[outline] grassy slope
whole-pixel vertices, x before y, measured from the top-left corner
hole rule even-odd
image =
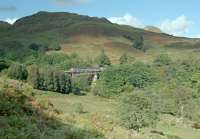
[[[67,95],[65,96],[49,92],[48,93],[38,94],[37,97],[40,100],[48,100],[52,102],[56,108],[63,112],[60,116],[60,117],[64,123],[73,123],[73,124],[78,126],[79,127],[87,127],[89,126],[95,129],[96,129],[104,134],[108,137],[115,139],[126,139],[130,136],[131,132],[127,130],[120,126],[118,122],[117,108],[119,104],[118,100],[110,99],[106,99],[90,95],[86,96],[81,96]],[[200,137],[200,131],[192,129],[191,127],[183,123],[181,120],[167,115],[167,116],[163,115],[161,122],[159,122],[155,128],[150,128],[144,129],[141,131],[145,134],[140,134],[138,138],[141,139],[145,138],[149,138],[149,135],[153,135],[149,131],[157,129],[155,130],[161,131],[168,135],[175,135],[180,137],[183,139],[199,139]],[[74,107],[77,104],[79,104],[82,103],[85,113],[81,114],[74,112],[76,111]]]
[[[62,51],[68,54],[71,53],[78,53],[81,57],[85,57],[85,58],[89,57],[94,58],[103,50],[105,50],[105,53],[109,56],[113,63],[117,63],[119,58],[123,53],[127,53],[129,55],[133,55],[137,57],[141,57],[145,55],[142,52],[135,49],[130,45],[132,45],[131,42],[124,38],[106,37],[99,37],[81,36],[77,36],[79,37],[74,37],[72,38],[67,42],[63,44],[62,45]]]
[[[84,138],[91,139],[98,138],[98,137],[102,139],[104,137],[99,133],[93,129],[85,128],[80,128],[68,123],[63,123],[59,118],[59,110],[56,110],[51,102],[43,100],[39,102],[32,94],[37,93],[37,90],[33,90],[28,84],[21,82],[0,77],[0,139],[9,139],[13,138],[18,139],[26,139],[30,138],[45,139],[79,139]]]
[[[136,60],[141,60],[145,62],[152,62],[155,57],[162,53],[166,53],[170,55],[174,59],[181,59],[186,58],[190,56],[194,56],[199,59],[200,46],[195,48],[190,48],[189,44],[187,48],[179,49],[178,45],[176,48],[168,47],[164,44],[162,44],[159,42],[152,42],[152,40],[146,40],[145,43],[147,50],[145,53],[141,51],[137,50],[132,47],[132,42],[122,37],[109,37],[101,36],[97,37],[85,36],[77,36],[69,39],[64,43],[60,46],[62,46],[62,52],[69,54],[74,52],[78,53],[81,57],[85,58],[90,57],[90,58],[94,58],[104,49],[106,54],[108,55],[113,63],[118,63],[120,56],[125,53],[136,58]],[[172,42],[176,42],[174,41],[169,41]],[[168,41],[166,44],[169,43]]]

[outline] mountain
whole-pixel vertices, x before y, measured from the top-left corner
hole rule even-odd
[[[12,26],[8,23],[3,21],[0,21],[0,38],[4,36],[3,34],[9,31],[11,27]]]
[[[3,21],[0,21],[0,31],[4,31],[11,27],[12,26],[8,23]]]
[[[16,21],[16,22],[13,27],[14,29],[14,31],[18,32],[20,31],[24,33],[35,33],[48,31],[53,30],[58,30],[63,33],[66,33],[72,29],[75,29],[75,27],[80,26],[83,24],[108,24],[110,23],[107,19],[103,18],[99,18],[86,16],[81,16],[77,14],[60,12],[59,13],[41,12],[36,13],[36,14],[22,18]]]
[[[136,56],[144,56],[142,52],[137,50],[132,47],[132,45],[136,37],[139,35],[143,36],[145,46],[148,50],[154,47],[160,48],[167,45],[171,43],[190,43],[194,41],[198,41],[197,39],[193,39],[181,37],[177,37],[173,36],[160,32],[160,30],[154,27],[148,27],[145,29],[140,29],[129,26],[123,25],[114,24],[109,21],[105,18],[91,17],[83,15],[79,15],[74,13],[60,12],[48,12],[42,11],[35,14],[19,19],[12,25],[5,22],[0,22],[0,49],[3,50],[7,49],[8,47],[14,51],[17,46],[13,47],[14,43],[9,42],[15,42],[20,43],[24,45],[23,49],[33,43],[42,44],[49,46],[56,41],[59,42],[62,47],[62,51],[68,53],[74,52],[79,53],[84,56],[90,56],[94,57],[99,52],[103,49],[109,54],[113,61],[117,61],[119,56],[124,53],[136,54]],[[19,49],[23,46],[19,45]],[[12,44],[12,46],[9,45]]]
[[[55,38],[58,39],[62,39],[62,40],[70,37],[79,35],[96,36],[122,37],[124,37],[130,39],[134,39],[134,35],[140,34],[147,38],[157,37],[165,39],[176,38],[174,37],[166,34],[158,33],[147,31],[141,29],[135,28],[128,26],[126,26],[114,24],[109,21],[105,18],[101,18],[85,16],[72,13],[60,12],[46,12],[42,11],[30,16],[24,17],[16,21],[14,25],[13,25],[9,35],[10,38],[17,35],[17,38],[31,38],[34,36],[37,40],[38,36],[49,39],[50,38],[54,40]]]

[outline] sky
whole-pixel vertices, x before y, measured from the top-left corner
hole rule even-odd
[[[142,28],[149,25],[158,27],[164,32],[177,36],[196,37],[200,38],[200,5],[200,0],[0,0],[0,20],[8,22],[12,24],[18,19],[25,16],[31,15],[39,11],[61,12],[69,12],[81,14],[85,15],[101,17],[105,17],[114,23],[123,24],[132,26]]]

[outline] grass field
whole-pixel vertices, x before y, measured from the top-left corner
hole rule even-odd
[[[151,135],[151,137],[157,139],[173,139],[174,136],[180,137],[182,139],[200,139],[200,130],[196,130],[190,127],[189,121],[183,121],[172,116],[167,115],[163,115],[161,119],[158,123],[154,128],[148,128],[142,129],[140,134],[136,136],[135,134],[119,125],[119,118],[117,113],[117,109],[119,105],[119,100],[115,99],[107,99],[91,95],[91,94],[84,96],[67,95],[63,96],[63,95],[50,92],[41,92],[36,95],[37,99],[42,102],[49,101],[53,104],[56,109],[60,111],[58,117],[63,123],[68,124],[73,124],[80,128],[85,128],[94,130],[94,129],[106,135],[107,138],[116,139],[130,139],[133,137],[140,139],[149,139]],[[83,107],[83,113],[77,113],[76,108],[77,104],[82,105]],[[151,133],[152,129],[163,133],[169,137],[167,137]]]

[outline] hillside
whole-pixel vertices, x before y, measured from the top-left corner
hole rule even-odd
[[[24,51],[29,52],[28,45],[33,44],[31,43],[41,44],[44,46],[51,46],[54,42],[58,42],[62,47],[62,52],[71,53],[75,52],[83,56],[88,56],[94,58],[103,48],[114,63],[118,60],[120,55],[124,53],[133,54],[140,58],[144,59],[148,58],[152,55],[151,50],[158,50],[167,48],[162,46],[167,46],[172,43],[185,44],[187,41],[188,48],[194,44],[193,40],[198,41],[197,39],[193,39],[170,36],[170,35],[162,33],[158,33],[123,25],[114,24],[109,21],[105,18],[101,18],[85,16],[72,13],[60,12],[45,12],[43,11],[20,19],[12,26],[4,22],[0,22],[0,28],[4,28],[0,30],[0,48],[3,55],[14,51],[18,49]],[[144,55],[144,53],[133,48],[132,45],[135,39],[139,35],[143,36],[146,50],[151,53],[150,55]],[[20,45],[12,46],[16,43]],[[169,47],[172,49],[173,49],[173,47]],[[179,46],[174,47],[178,48]]]
[[[147,30],[122,25],[114,24],[104,18],[91,17],[70,13],[58,12],[60,13],[44,12],[38,12],[36,14],[19,19],[12,25],[5,22],[0,22],[0,139],[8,139],[12,138],[21,139],[34,138],[41,139],[125,139],[150,139],[200,139],[200,94],[200,40],[191,38],[177,37],[162,33],[158,33],[158,29],[151,27]]]
[[[61,113],[60,111],[54,108],[54,104],[48,101],[42,100],[44,101],[39,101],[34,95],[35,93],[40,94],[35,90],[27,84],[14,80],[9,80],[4,78],[0,78],[0,139],[8,139],[12,138],[23,139],[32,138],[45,139],[43,138],[50,139],[58,138],[61,139],[79,139],[83,137],[86,138],[105,138],[101,134],[91,129],[84,129],[80,128],[68,123],[67,124],[60,121],[58,117]]]
[[[125,37],[131,39],[133,39],[136,34],[139,34],[144,35],[145,39],[159,38],[165,40],[173,40],[171,39],[183,40],[187,38],[177,38],[166,34],[158,33],[151,32],[136,28],[114,24],[110,22],[105,18],[101,18],[85,16],[71,13],[59,12],[58,13],[52,12],[39,12],[35,14],[30,16],[24,17],[16,21],[16,23],[11,27],[10,34],[14,39],[16,36],[20,38],[22,37],[29,38],[35,36],[35,39],[42,36],[48,38],[52,37],[52,35],[56,38],[61,38],[65,40],[67,38],[79,35],[98,36],[121,37]]]
[[[6,22],[0,21],[0,29],[1,31],[5,31],[9,29],[8,28],[12,27],[11,26],[10,24]]]
[[[148,26],[144,27],[144,29],[145,30],[157,33],[163,33],[160,28],[152,26]]]

